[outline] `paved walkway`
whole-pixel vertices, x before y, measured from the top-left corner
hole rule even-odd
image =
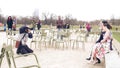
[[[42,50],[38,49],[31,48],[34,49],[34,52],[37,56],[39,60],[39,62],[41,66],[41,68],[105,68],[104,59],[103,59],[101,64],[95,64],[97,65],[90,64],[89,65],[85,59],[89,56],[88,55],[90,51],[91,46],[95,43],[90,42],[86,42],[88,43],[85,43],[85,50],[83,50],[81,45],[80,44],[79,49],[73,49],[69,48],[64,50],[60,49],[56,49],[56,50],[53,48],[46,48],[48,49],[42,48]],[[27,65],[35,63],[35,61],[30,57],[32,56],[26,56],[29,58],[25,59],[24,58],[18,59],[16,59],[17,66]],[[4,43],[5,41],[6,43],[6,37],[5,33],[1,32],[3,33],[0,33],[0,39],[2,43],[1,43],[0,44],[0,50],[3,42]],[[7,62],[6,60],[6,56],[4,60],[1,68],[8,68]],[[29,60],[29,62],[23,62],[23,60]],[[14,49],[14,53],[15,51],[17,49]]]

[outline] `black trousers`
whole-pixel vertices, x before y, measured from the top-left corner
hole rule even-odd
[[[26,45],[19,45],[18,49],[17,50],[17,54],[22,54],[33,53],[33,50],[31,49]]]

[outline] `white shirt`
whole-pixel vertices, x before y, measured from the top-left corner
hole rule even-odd
[[[23,45],[26,45],[26,43],[28,41],[28,34],[23,33],[18,35],[18,38],[17,39],[18,41],[22,41],[22,43]],[[24,36],[24,34],[26,35]],[[25,37],[23,38],[23,36]],[[22,38],[23,38],[23,39]],[[21,39],[22,39],[22,40]]]

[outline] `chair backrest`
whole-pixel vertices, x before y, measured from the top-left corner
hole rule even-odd
[[[48,34],[44,31],[46,30],[44,29],[39,30],[41,31],[41,36],[46,36]]]

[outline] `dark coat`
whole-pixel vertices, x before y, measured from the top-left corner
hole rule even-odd
[[[12,28],[13,22],[13,20],[11,19],[9,20],[7,20],[7,22],[8,28]]]
[[[106,32],[101,32],[99,39],[95,42],[97,43],[101,42],[101,39],[102,41],[105,33]]]
[[[63,20],[57,20],[56,25],[57,23],[57,28],[62,28],[63,26]]]

